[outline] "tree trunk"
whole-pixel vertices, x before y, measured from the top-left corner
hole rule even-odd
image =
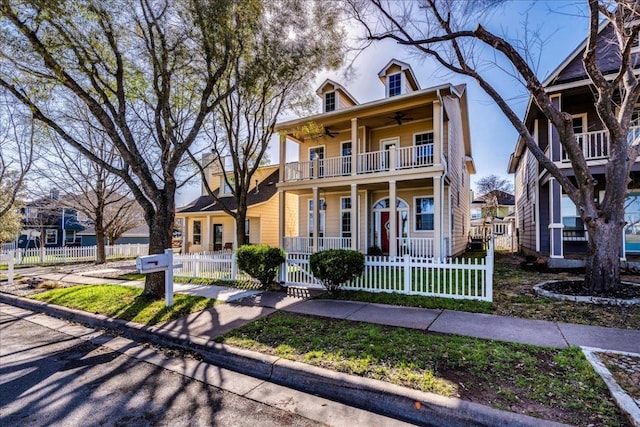
[[[102,212],[96,211],[95,216],[95,222],[96,244],[96,264],[102,264],[106,262],[105,245],[105,236],[103,224],[103,219]]]
[[[164,250],[171,247],[174,212],[168,208],[158,210],[153,217],[147,220],[150,232],[149,249],[149,254],[159,254],[164,253]],[[165,277],[164,272],[155,272],[146,275],[144,290],[142,296],[151,299],[160,299],[164,297],[165,285]]]
[[[610,291],[614,289],[620,285],[620,261],[621,239],[624,226],[624,223],[620,221],[610,221],[606,222],[601,218],[591,222],[588,227],[589,253],[586,264],[584,288],[591,295],[598,294]]]
[[[239,207],[237,212],[236,221],[236,239],[238,247],[245,245],[249,243],[245,238],[245,234],[246,230],[245,228],[246,212],[245,210]]]

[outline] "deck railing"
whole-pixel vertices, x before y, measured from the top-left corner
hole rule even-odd
[[[579,133],[575,135],[585,160],[592,160],[605,159],[609,157],[609,132],[606,130],[600,130],[591,132]],[[627,141],[630,145],[635,145],[640,143],[640,126],[630,126]],[[562,162],[569,162],[569,160],[566,152],[563,148],[562,153]]]
[[[323,250],[334,249],[351,249],[351,238],[347,237],[318,237],[318,248],[316,251],[313,245],[313,237],[284,237],[284,250],[289,253],[311,253]]]

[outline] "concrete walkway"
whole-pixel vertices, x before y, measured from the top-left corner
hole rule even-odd
[[[321,293],[318,289],[289,288],[287,293],[238,289],[219,286],[174,283],[174,292],[211,298],[231,303],[217,306],[158,326],[165,330],[171,330],[181,335],[194,336],[210,339],[221,335],[236,327],[279,310],[302,314],[396,326],[435,332],[535,345],[561,348],[573,345],[623,352],[640,353],[640,331],[517,318],[485,314],[394,306],[359,302],[322,299],[309,299]],[[50,273],[38,275],[43,279],[82,284],[117,284],[141,287],[143,282],[93,277],[79,274]]]

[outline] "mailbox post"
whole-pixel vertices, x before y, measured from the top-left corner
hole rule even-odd
[[[169,307],[173,305],[173,269],[182,267],[182,264],[177,265],[173,265],[173,249],[166,249],[164,253],[138,257],[136,260],[136,268],[143,274],[164,271],[165,273],[165,305]]]
[[[10,251],[6,254],[4,254],[0,255],[0,260],[5,261],[6,261],[8,265],[7,276],[8,281],[7,283],[8,285],[12,285],[14,281],[14,251]]]

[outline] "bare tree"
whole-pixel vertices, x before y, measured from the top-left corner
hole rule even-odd
[[[144,215],[141,207],[128,193],[127,188],[123,180],[112,173],[100,163],[93,162],[80,154],[77,150],[69,147],[55,134],[51,134],[51,143],[47,154],[40,163],[40,179],[51,187],[56,188],[61,195],[59,201],[61,206],[73,209],[84,214],[94,227],[96,236],[96,263],[106,263],[105,245],[108,238],[111,244],[125,232],[144,223]],[[121,158],[116,150],[90,122],[89,116],[82,129],[85,135],[84,140],[87,147],[104,162],[111,165],[121,164]]]
[[[13,108],[3,101],[0,111],[0,219],[9,214],[13,217],[17,208],[16,203],[20,193],[24,188],[25,179],[32,165],[34,156],[34,138],[35,133],[33,120],[21,113],[19,109]],[[6,94],[2,94],[4,101],[6,101]]]
[[[286,109],[306,108],[310,103],[307,84],[321,69],[339,66],[344,54],[344,35],[339,26],[339,13],[337,9],[328,7],[326,3],[317,0],[265,1],[264,11],[257,29],[251,39],[250,55],[237,58],[219,91],[237,85],[237,90],[225,99],[216,110],[208,134],[210,138],[213,156],[205,156],[203,165],[192,154],[192,159],[199,167],[205,188],[209,194],[236,223],[236,237],[238,245],[246,244],[245,225],[247,209],[247,197],[255,172],[263,162],[264,156],[273,135],[273,129],[280,114]],[[221,202],[220,195],[208,182],[207,166],[224,172],[223,179],[233,195],[237,209],[231,209]],[[250,65],[254,68],[251,78],[244,78]]]
[[[478,197],[483,201],[483,216],[489,223],[493,223],[493,221],[498,214],[498,208],[500,204],[500,201],[504,193],[511,194],[513,193],[513,186],[510,181],[492,174],[481,178],[476,183],[476,189],[478,193]]]
[[[143,210],[150,232],[150,253],[157,254],[170,247],[175,210],[175,191],[180,184],[176,173],[188,149],[198,140],[203,125],[216,107],[236,86],[227,87],[222,91],[216,90],[234,58],[246,53],[244,41],[254,32],[261,10],[259,0],[159,0],[65,0],[54,2],[0,0],[0,86],[31,111],[35,119],[48,127],[70,146],[124,181]],[[78,119],[68,105],[82,104],[104,135],[117,150],[122,159],[120,165],[109,164],[94,153],[72,123]],[[143,296],[150,298],[161,298],[164,291],[164,276],[161,272],[147,275]]]
[[[640,145],[632,145],[627,138],[634,107],[640,95],[640,86],[631,53],[632,47],[638,40],[640,6],[636,0],[588,0],[585,13],[590,21],[583,63],[594,95],[597,112],[608,134],[609,158],[606,166],[604,200],[596,201],[596,183],[574,133],[571,115],[555,105],[536,74],[527,53],[521,53],[521,48],[472,21],[479,18],[491,2],[463,2],[430,0],[400,4],[378,0],[370,0],[364,3],[354,0],[350,2],[355,16],[363,25],[370,40],[391,39],[435,60],[446,70],[473,78],[495,102],[518,132],[520,137],[539,164],[553,176],[576,206],[581,217],[587,227],[589,252],[587,261],[584,288],[591,292],[602,292],[619,286],[620,237],[625,226],[624,207],[631,169],[640,153]],[[555,129],[575,175],[575,182],[568,178],[540,148],[531,132],[508,103],[510,94],[502,93],[488,79],[486,63],[488,57],[496,68],[502,69],[523,83],[535,104]],[[619,61],[615,70],[600,70],[597,58],[597,47],[602,34],[599,30],[603,19],[612,28],[615,38],[606,41],[617,50]],[[511,68],[495,66],[497,58],[507,61]]]

